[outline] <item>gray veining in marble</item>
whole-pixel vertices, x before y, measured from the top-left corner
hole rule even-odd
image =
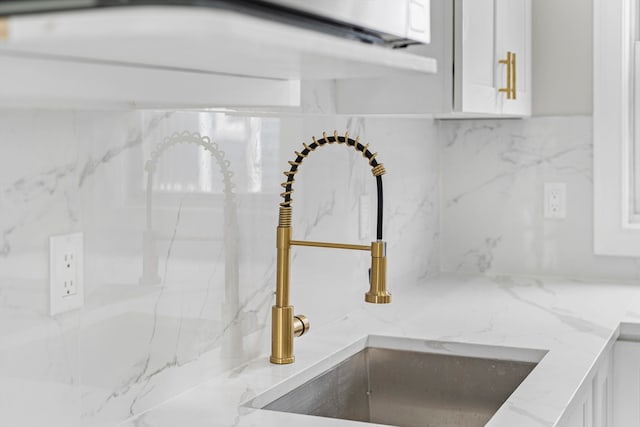
[[[0,310],[0,345],[8,356],[0,364],[4,387],[12,391],[0,404],[0,421],[14,425],[104,426],[122,422],[224,373],[229,385],[247,375],[268,349],[275,268],[275,232],[282,170],[302,143],[324,131],[357,134],[378,153],[386,168],[384,234],[388,244],[390,290],[400,302],[414,286],[429,286],[428,298],[416,302],[433,338],[455,340],[472,338],[500,343],[541,337],[526,321],[519,325],[525,332],[500,329],[516,309],[536,315],[540,322],[569,331],[584,342],[603,339],[611,327],[568,304],[556,306],[554,300],[565,298],[564,289],[542,280],[506,279],[512,274],[639,279],[639,260],[594,257],[591,250],[592,133],[590,117],[551,117],[522,120],[444,121],[399,118],[334,116],[330,81],[306,87],[306,116],[257,117],[209,112],[54,112],[6,111],[0,113]],[[360,154],[334,146],[319,151],[307,160],[296,183],[294,229],[296,238],[366,243],[374,237],[374,211],[368,236],[360,239],[358,209],[360,197],[368,197],[375,207],[375,181]],[[347,327],[366,313],[378,327],[409,336],[417,332],[393,307],[362,306],[370,260],[367,255],[295,248],[293,304],[311,318],[316,331],[339,329],[344,340],[361,338]],[[152,209],[154,254],[158,259],[159,285],[141,284],[146,222],[144,161],[151,150],[166,136],[185,130],[209,135],[224,150],[237,175],[238,277],[232,293],[224,276],[229,249],[224,243],[224,203],[222,194],[196,190],[220,175],[196,149],[182,148],[163,159],[162,189],[156,189]],[[52,318],[48,314],[48,236],[73,231],[85,232],[85,308]],[[568,191],[567,219],[562,222],[542,219],[541,193],[544,182],[566,182]],[[443,271],[485,274],[488,282],[437,287],[428,284]],[[508,305],[477,307],[464,300],[482,295],[475,285],[491,288]],[[232,407],[270,381],[259,375],[220,405]],[[452,315],[444,321],[430,317],[443,301],[459,303],[448,312],[474,315],[473,326]],[[225,421],[247,425],[243,415],[235,413]],[[138,417],[135,425],[155,426],[150,417]],[[328,305],[325,295],[338,292],[344,297]],[[313,347],[313,340],[299,345],[301,354]],[[279,140],[270,145],[259,139],[268,134]],[[549,425],[542,414],[530,425]],[[548,345],[567,345],[557,336]],[[39,411],[24,411],[37,402]],[[570,288],[589,285],[571,281]]]

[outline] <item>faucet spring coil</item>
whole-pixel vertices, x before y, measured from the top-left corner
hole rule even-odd
[[[291,227],[292,221],[292,208],[290,207],[280,207],[279,212],[279,222],[278,227],[282,227],[286,228]]]
[[[338,143],[353,147],[357,151],[361,153],[363,157],[367,159],[369,164],[372,168],[372,172],[375,177],[379,177],[386,172],[382,163],[378,163],[376,159],[377,153],[372,153],[369,149],[369,144],[362,145],[358,136],[354,141],[354,139],[349,138],[349,133],[345,132],[344,136],[339,136],[337,131],[333,131],[333,136],[328,136],[326,132],[323,132],[323,137],[319,140],[314,136],[310,145],[303,143],[303,148],[302,152],[294,151],[296,156],[295,160],[287,162],[291,166],[290,170],[283,172],[287,179],[280,184],[284,191],[280,194],[284,201],[280,203],[281,208],[290,208],[293,200],[291,196],[293,192],[293,184],[295,181],[295,176],[304,159],[308,157],[309,153],[326,144]],[[281,219],[282,217],[282,209],[281,211]]]
[[[375,177],[380,176],[386,173],[384,166],[382,163],[380,163],[372,169],[372,172]]]

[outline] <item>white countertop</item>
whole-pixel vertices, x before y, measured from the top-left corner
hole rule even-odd
[[[422,340],[491,345],[547,351],[539,364],[501,408],[487,425],[493,427],[552,426],[556,424],[601,353],[618,335],[620,322],[640,323],[640,285],[630,284],[547,278],[529,278],[505,276],[491,278],[445,275],[438,278],[427,280],[417,286],[392,289],[393,301],[390,305],[359,304],[337,321],[311,330],[309,334],[295,340],[296,363],[280,367],[269,363],[267,344],[263,356],[248,364],[211,380],[121,425],[138,427],[209,426],[312,426],[372,425],[326,418],[252,409],[241,405],[266,391],[286,391],[292,382],[286,380],[325,359],[337,359],[339,351],[371,335],[410,338]]]

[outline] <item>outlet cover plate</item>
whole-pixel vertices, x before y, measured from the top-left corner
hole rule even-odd
[[[83,237],[83,233],[72,233],[70,234],[51,236],[49,242],[50,267],[49,271],[50,285],[50,315],[58,314],[82,307],[84,302]]]
[[[547,219],[565,219],[567,214],[566,209],[566,200],[567,190],[566,183],[558,182],[544,183],[544,217]]]

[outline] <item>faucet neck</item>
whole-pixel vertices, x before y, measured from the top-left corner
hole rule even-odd
[[[276,306],[281,307],[285,307],[289,305],[289,284],[290,262],[290,251],[292,230],[290,226],[278,226],[277,231],[277,240],[276,244],[277,250],[277,264],[276,287]]]

